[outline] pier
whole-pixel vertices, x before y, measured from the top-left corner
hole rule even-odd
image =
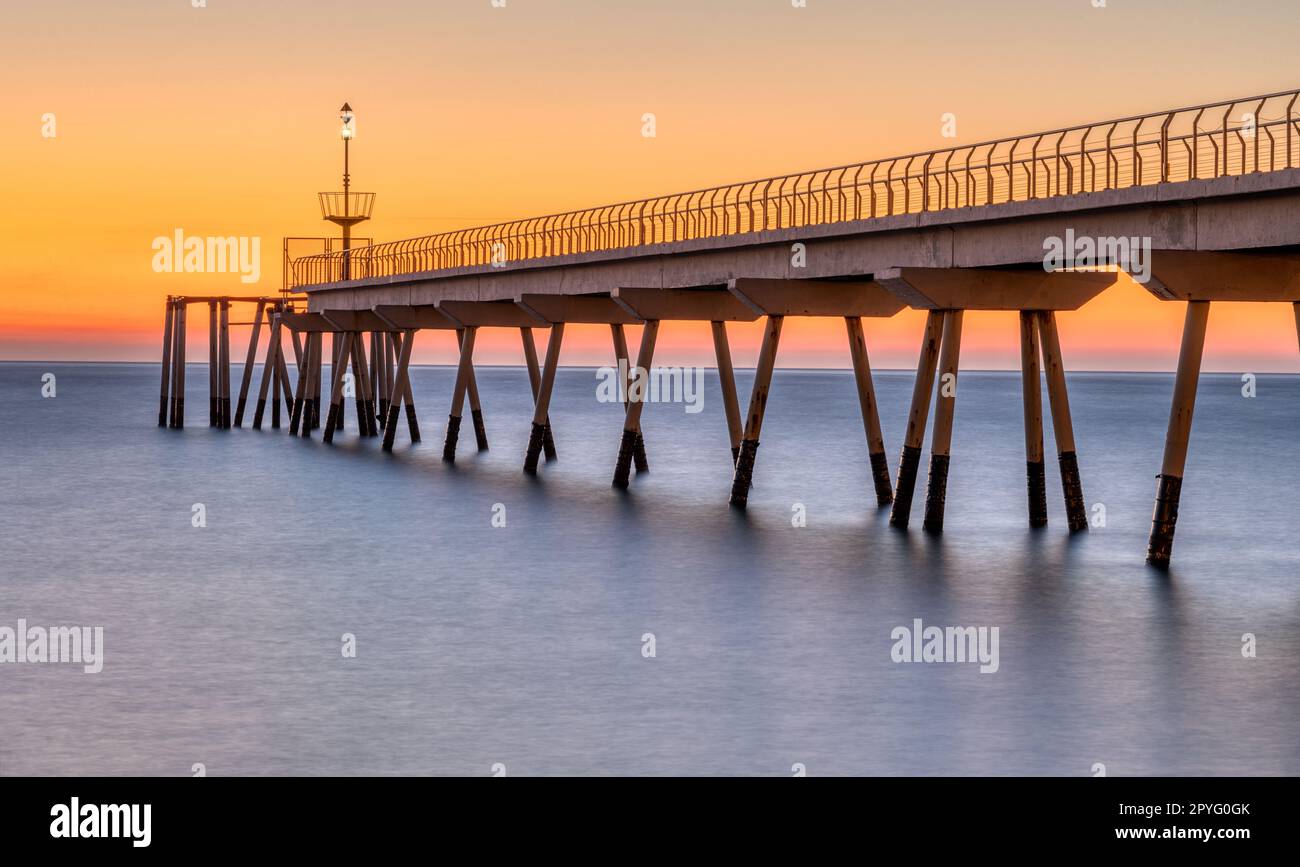
[[[550,425],[551,398],[567,323],[609,326],[613,361],[633,373],[650,370],[660,327],[683,321],[710,323],[723,401],[718,457],[733,463],[730,505],[743,510],[749,501],[767,405],[784,322],[788,317],[835,317],[845,322],[874,491],[864,492],[898,529],[909,528],[927,431],[931,437],[922,525],[929,534],[944,531],[947,477],[961,468],[950,447],[957,419],[963,314],[967,311],[1013,310],[1019,315],[1028,525],[1049,524],[1042,398],[1045,383],[1069,532],[1088,530],[1082,456],[1076,448],[1060,334],[1073,312],[1134,273],[1130,239],[1145,251],[1144,288],[1187,311],[1162,461],[1152,460],[1157,482],[1147,561],[1167,568],[1172,554],[1204,342],[1212,304],[1265,301],[1290,304],[1300,333],[1300,91],[1286,91],[688,192],[354,248],[351,227],[370,217],[374,194],[352,192],[346,166],[343,193],[320,193],[323,218],[343,227],[342,248],[286,260],[286,293],[275,298],[171,297],[166,301],[159,425],[183,428],[186,310],[195,303],[209,305],[209,425],[223,429],[242,427],[262,326],[269,332],[252,426],[260,429],[268,399],[276,429],[284,399],[290,433],[309,438],[319,428],[327,444],[345,424],[344,384],[350,367],[357,432],[393,449],[404,413],[410,441],[421,440],[408,369],[415,339],[455,339],[459,358],[443,446],[444,460],[455,461],[467,402],[478,450],[490,448],[472,361],[479,328],[518,329],[534,413],[521,471],[535,473],[558,453]],[[894,477],[881,427],[862,318],[893,316],[905,308],[925,310],[913,396]],[[630,380],[620,442],[611,444],[613,488],[630,490],[633,474],[649,470],[643,401]],[[748,402],[737,393],[726,323],[762,320],[765,331]],[[232,304],[255,306],[243,378],[231,413],[229,317]],[[1093,238],[1099,254],[1082,263],[1072,250],[1061,268],[1046,265],[1053,240]],[[628,325],[643,326],[634,358],[624,332]],[[330,335],[330,379],[322,383],[324,341]],[[344,147],[350,145],[351,109],[344,105]],[[540,358],[535,338],[544,331],[548,342]],[[293,346],[293,377],[282,347]]]

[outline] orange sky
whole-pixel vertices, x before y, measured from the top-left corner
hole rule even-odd
[[[5,134],[0,140],[6,207],[0,209],[0,359],[157,360],[165,294],[270,294],[280,287],[280,237],[325,234],[314,193],[339,187],[338,106],[347,99],[358,112],[353,187],[379,194],[368,234],[381,240],[941,146],[940,116],[955,112],[961,142],[1294,87],[1290,64],[1300,31],[1292,0],[1112,0],[1101,10],[1087,0],[912,0],[906,4],[852,0],[701,0],[508,0],[504,9],[487,0],[309,0],[211,0],[201,9],[184,0],[44,0],[7,11],[0,47],[6,59]],[[1123,285],[1062,320],[1062,342],[1072,369],[1172,369],[1183,310]],[[1234,372],[1300,370],[1294,319],[1283,305],[1219,305],[1212,314],[1205,367]],[[261,236],[262,280],[250,288],[232,274],[155,274],[151,241],[178,228],[190,235]],[[969,314],[962,358],[968,367],[1015,367],[1019,361],[1014,314]],[[841,322],[787,322],[781,361],[786,366],[845,366],[848,358]],[[866,325],[876,367],[913,367],[922,314],[909,312]],[[662,329],[657,362],[711,362],[708,328],[673,324]],[[607,363],[609,334],[602,328],[573,328],[566,340],[566,363]],[[516,334],[483,332],[475,356],[485,363],[520,363]],[[417,362],[449,361],[452,340],[422,334]],[[734,327],[737,364],[753,363],[758,325]],[[639,135],[644,112],[657,114],[657,138]],[[56,115],[57,136],[42,137],[44,114]],[[201,327],[190,352],[203,356]]]

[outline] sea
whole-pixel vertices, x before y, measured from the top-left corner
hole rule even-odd
[[[392,454],[358,435],[353,407],[332,446],[270,428],[222,430],[207,427],[207,367],[189,366],[186,429],[158,428],[158,365],[0,363],[0,660],[6,628],[101,627],[99,671],[75,662],[0,661],[0,775],[1300,775],[1300,457],[1300,377],[1260,375],[1249,398],[1238,375],[1202,376],[1171,569],[1159,572],[1143,562],[1173,383],[1170,374],[1071,373],[1068,380],[1090,529],[1068,533],[1047,419],[1049,527],[1028,528],[1019,373],[962,372],[958,391],[944,532],[922,530],[926,455],[909,530],[896,530],[876,502],[852,373],[779,369],[774,377],[747,511],[730,508],[731,454],[716,372],[708,370],[699,413],[680,401],[646,405],[642,425],[650,468],[623,491],[610,487],[623,421],[620,405],[599,400],[596,369],[561,368],[550,413],[559,458],[531,478],[521,471],[533,412],[525,369],[483,366],[477,373],[490,449],[479,453],[467,415],[454,465],[441,459],[455,370],[420,366],[411,373],[423,442],[411,444],[403,419]],[[917,627],[997,629],[996,661],[907,661]],[[886,369],[875,374],[891,474],[896,472],[914,374]],[[737,371],[743,405],[753,371]]]

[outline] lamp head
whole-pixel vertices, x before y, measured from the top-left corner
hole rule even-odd
[[[349,140],[355,137],[354,113],[348,104],[345,102],[340,111],[340,118],[342,125],[340,134],[343,139]]]

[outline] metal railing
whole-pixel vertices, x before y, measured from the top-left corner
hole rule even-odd
[[[961,208],[968,208],[1179,181],[1272,171],[1300,166],[1300,116],[1295,112],[1299,89],[836,167],[382,243],[350,254],[351,280],[475,266],[505,265],[552,257]],[[345,263],[341,252],[296,258],[292,269],[295,288],[340,281]]]

